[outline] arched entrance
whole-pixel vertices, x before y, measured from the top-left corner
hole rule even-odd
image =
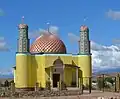
[[[53,66],[53,87],[57,87],[57,81],[58,83],[61,79],[63,82],[64,78],[63,76],[64,74],[64,70],[63,61],[62,60],[58,58],[58,59],[54,61]]]

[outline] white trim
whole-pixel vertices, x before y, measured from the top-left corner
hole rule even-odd
[[[82,57],[85,56],[83,57],[88,56],[92,56],[90,55],[79,55],[76,57]]]
[[[35,54],[32,56],[46,56],[43,54]]]
[[[68,57],[67,56],[75,58],[73,57],[81,57],[85,56],[83,57],[88,56],[92,56],[90,55],[78,55],[66,54],[36,54],[24,53],[17,53],[16,56],[23,55],[38,56],[58,56],[56,57],[60,56],[64,56]]]
[[[42,55],[49,56],[72,56],[72,54],[44,54]]]
[[[25,55],[25,56],[30,55],[31,57],[31,54],[19,53],[21,54],[17,53],[16,56]]]

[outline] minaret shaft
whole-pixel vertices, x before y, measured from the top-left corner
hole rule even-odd
[[[29,52],[29,45],[28,32],[28,26],[25,24],[20,24],[19,27],[19,33],[18,46],[17,50],[18,49],[17,51],[20,52]]]
[[[86,26],[82,26],[80,31],[80,35],[79,48],[79,53],[82,54],[90,54],[90,47],[89,34],[89,30]]]

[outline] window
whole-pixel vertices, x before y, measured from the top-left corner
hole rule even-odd
[[[20,45],[19,47],[19,51],[22,51],[22,47]]]
[[[26,41],[23,41],[24,46],[26,43]]]
[[[85,48],[85,52],[88,52],[88,48]]]
[[[25,52],[26,50],[26,48],[22,48],[24,49]]]
[[[84,35],[84,39],[88,39],[86,32]]]
[[[85,42],[85,46],[88,46],[88,42],[86,40]]]

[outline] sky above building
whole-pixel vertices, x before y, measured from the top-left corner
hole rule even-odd
[[[119,7],[120,1],[118,0],[85,0],[33,0],[0,0],[0,72],[9,72],[14,65],[15,67],[15,53],[17,50],[18,26],[22,21],[22,16],[24,16],[24,23],[28,24],[29,26],[29,37],[31,38],[31,42],[33,42],[35,38],[37,38],[43,32],[48,28],[48,22],[51,31],[59,36],[64,42],[67,48],[67,52],[70,53],[78,53],[78,46],[79,34],[80,36],[79,30],[81,25],[86,25],[89,27],[90,31],[89,35],[90,35],[92,53],[93,55],[93,61],[92,59],[94,69],[96,70],[100,69],[115,68],[120,68],[120,46],[119,48],[120,38],[120,5]]]

